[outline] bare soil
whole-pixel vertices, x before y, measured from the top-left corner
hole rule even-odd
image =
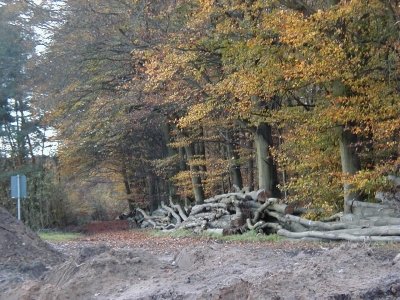
[[[3,256],[4,243],[12,243],[17,235],[3,235],[2,221],[0,221],[1,254],[0,265],[0,299],[184,299],[400,299],[400,245],[381,245],[361,243],[328,243],[283,241],[266,243],[224,242],[210,238],[188,238],[154,237],[144,230],[97,232],[76,241],[55,243],[50,246],[59,252],[54,252],[34,236],[32,242],[40,244],[44,253],[23,252],[18,244],[15,248],[9,248],[20,256],[17,260],[24,260],[26,255],[31,260],[38,260],[45,266],[45,270],[34,272],[10,265],[10,256],[6,261]],[[21,230],[19,234],[25,235]]]

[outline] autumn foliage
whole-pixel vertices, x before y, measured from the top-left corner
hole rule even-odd
[[[77,14],[66,15],[68,21],[58,28],[42,64],[53,67],[54,77],[42,89],[54,100],[48,120],[56,127],[61,144],[59,154],[64,175],[85,176],[109,176],[124,191],[131,208],[145,205],[154,210],[161,201],[175,200],[201,203],[205,196],[225,192],[235,185],[239,187],[263,187],[273,194],[317,209],[315,217],[343,210],[343,197],[349,196],[364,200],[373,200],[375,191],[391,187],[385,176],[399,173],[400,87],[400,18],[398,1],[363,0],[337,1],[192,0],[186,1],[108,1],[100,5],[97,1],[75,1],[66,3]],[[60,63],[66,66],[66,74],[60,82]]]

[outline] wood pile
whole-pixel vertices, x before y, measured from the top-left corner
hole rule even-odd
[[[301,217],[306,211],[305,209],[281,203],[277,198],[268,198],[264,190],[249,192],[238,192],[219,195],[205,200],[203,204],[187,208],[171,202],[169,205],[162,203],[161,207],[150,215],[141,209],[137,209],[136,220],[142,228],[148,227],[162,230],[189,229],[197,233],[207,231],[223,234],[240,234],[250,230],[266,234],[277,234],[288,238],[299,239],[337,240],[358,241],[387,241],[400,242],[400,212],[398,207],[386,204],[369,203],[356,201],[349,202],[353,213],[344,215],[340,213],[321,221],[313,221]]]

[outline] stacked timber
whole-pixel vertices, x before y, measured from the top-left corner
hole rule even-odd
[[[348,240],[349,241],[400,241],[400,211],[398,205],[394,205],[351,201],[350,205],[352,213],[344,215],[340,213],[320,221],[309,220],[300,216],[306,212],[305,209],[282,203],[276,198],[269,198],[264,190],[229,193],[215,196],[205,200],[203,204],[196,205],[190,208],[180,206],[170,201],[169,205],[162,203],[161,207],[150,215],[141,209],[137,209],[137,220],[141,227],[147,227],[164,230],[188,229],[197,233],[207,231],[225,234],[240,234],[250,230],[265,234],[275,234],[294,239]]]

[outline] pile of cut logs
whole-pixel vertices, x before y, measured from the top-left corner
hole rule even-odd
[[[136,216],[136,222],[143,228],[147,227],[164,230],[189,229],[198,232],[206,231],[223,234],[240,234],[250,230],[266,234],[274,233],[288,238],[299,239],[339,240],[358,241],[389,241],[400,242],[400,210],[398,205],[380,204],[355,201],[349,202],[352,213],[344,215],[340,213],[321,221],[311,221],[300,216],[307,211],[302,208],[284,204],[275,198],[268,198],[264,190],[249,192],[238,192],[219,195],[205,200],[203,204],[187,208],[171,202],[169,205],[162,203],[161,207],[150,215],[141,209],[137,209]]]

